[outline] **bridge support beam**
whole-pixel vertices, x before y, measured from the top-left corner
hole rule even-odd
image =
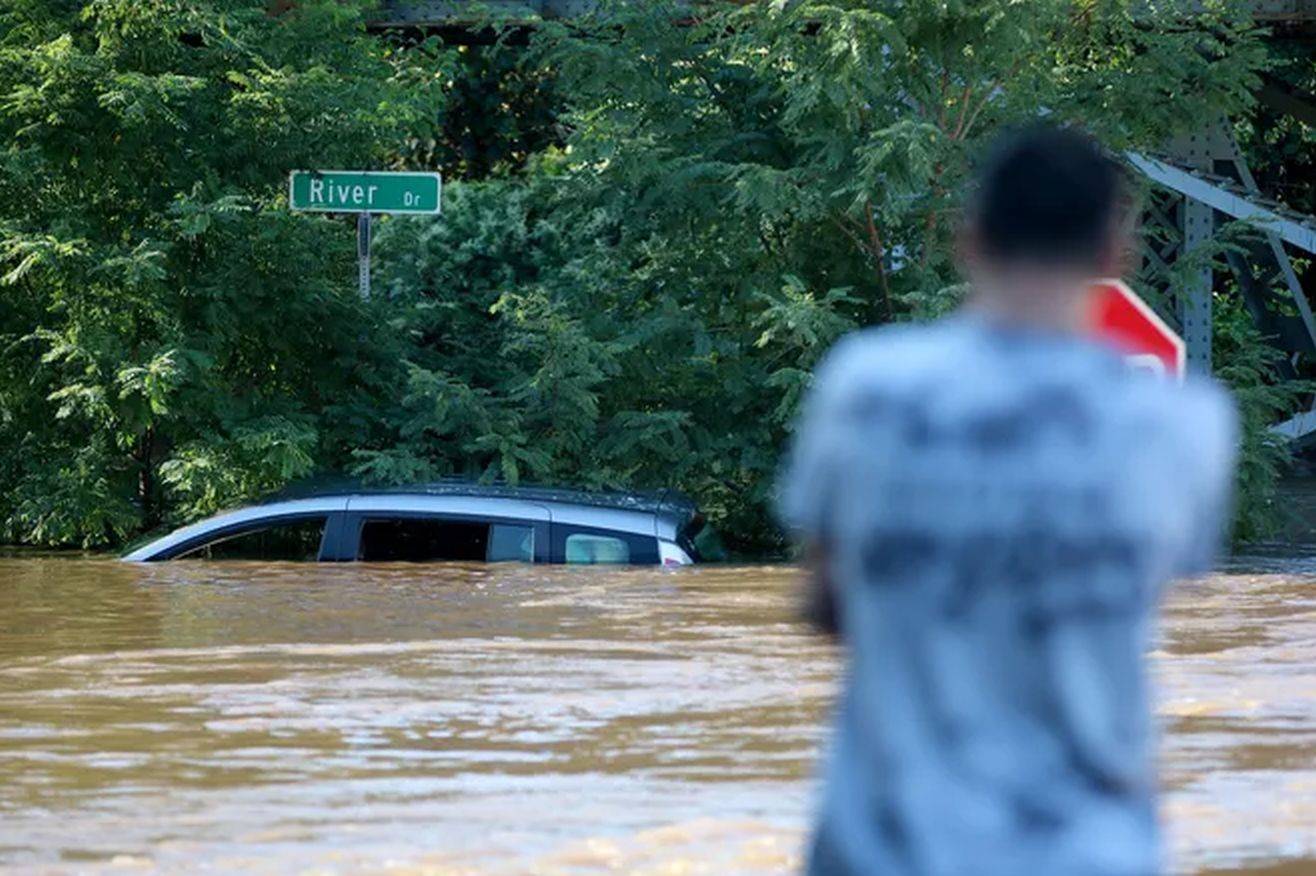
[[[1129,161],[1155,183],[1182,198],[1178,209],[1179,258],[1207,244],[1213,234],[1215,213],[1255,224],[1264,236],[1264,243],[1249,254],[1231,253],[1229,259],[1257,324],[1275,337],[1270,338],[1292,354],[1290,365],[1301,355],[1316,351],[1316,321],[1285,248],[1285,243],[1316,255],[1316,222],[1310,217],[1296,214],[1262,196],[1224,120],[1209,131],[1175,141],[1172,157],[1162,160],[1128,152]],[[1188,345],[1190,369],[1198,373],[1210,372],[1212,271],[1208,263],[1195,267],[1177,301],[1181,330]],[[1308,441],[1316,434],[1316,406],[1273,428],[1275,433],[1295,441]],[[1172,254],[1156,254],[1163,270],[1176,260]],[[1276,269],[1273,274],[1256,272],[1271,261]],[[1276,309],[1275,303],[1290,305],[1294,310]]]
[[[1188,367],[1194,374],[1210,375],[1212,371],[1212,302],[1214,279],[1210,258],[1204,258],[1192,271],[1177,302],[1181,330],[1187,346]],[[1200,249],[1208,245],[1214,236],[1215,226],[1214,211],[1210,205],[1185,194],[1185,200],[1179,215],[1184,255],[1191,264]],[[1170,147],[1175,158],[1181,165],[1210,174],[1220,151],[1219,135],[1214,129],[1180,138]]]
[[[1178,302],[1179,318],[1186,344],[1189,368],[1193,373],[1208,375],[1212,374],[1212,301],[1214,278],[1210,262],[1193,268],[1191,276]],[[1188,200],[1182,211],[1182,227],[1185,255],[1191,258],[1196,250],[1209,243],[1214,231],[1214,217],[1211,208],[1199,201]]]

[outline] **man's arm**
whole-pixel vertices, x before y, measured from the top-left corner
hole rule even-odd
[[[837,595],[833,576],[829,545],[836,485],[840,471],[847,463],[847,429],[849,421],[842,413],[844,399],[853,381],[847,374],[857,369],[852,363],[859,349],[853,336],[831,350],[820,365],[804,403],[793,439],[789,465],[783,474],[779,496],[779,513],[784,524],[805,547],[803,562],[805,580],[800,602],[801,616],[821,632],[835,639],[840,639]]]
[[[841,638],[837,601],[827,553],[823,546],[813,542],[806,552],[804,564],[804,589],[801,610],[802,617],[813,626],[815,630],[837,641]]]

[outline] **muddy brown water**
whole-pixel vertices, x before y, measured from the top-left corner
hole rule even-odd
[[[0,869],[10,872],[752,874],[795,873],[814,792],[813,776],[838,673],[838,655],[793,619],[795,571],[787,567],[708,567],[677,571],[449,566],[346,566],[179,563],[138,567],[103,558],[20,555],[0,559]],[[1316,874],[1316,561],[1261,559],[1172,591],[1153,661],[1162,726],[1163,807],[1175,869],[1183,873]]]

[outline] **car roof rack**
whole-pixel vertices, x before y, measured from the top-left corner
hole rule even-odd
[[[351,494],[421,495],[502,498],[532,501],[564,503],[665,515],[676,518],[683,523],[698,515],[697,505],[688,497],[676,490],[641,491],[592,490],[570,487],[481,482],[457,478],[402,485],[377,485],[354,479],[332,478],[298,482],[262,500],[268,502]]]

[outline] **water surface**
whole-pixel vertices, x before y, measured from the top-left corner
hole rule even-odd
[[[785,567],[696,568],[683,571],[492,567],[176,563],[134,568],[105,558],[0,557],[0,867],[17,872],[172,872],[513,874],[687,873],[777,874],[795,871],[813,793],[813,775],[836,682],[838,654],[793,621],[795,571]],[[1179,872],[1316,875],[1316,569],[1281,563],[1266,573],[1231,573],[1180,586],[1167,604],[1163,640],[1153,654],[1164,726],[1164,811]]]

